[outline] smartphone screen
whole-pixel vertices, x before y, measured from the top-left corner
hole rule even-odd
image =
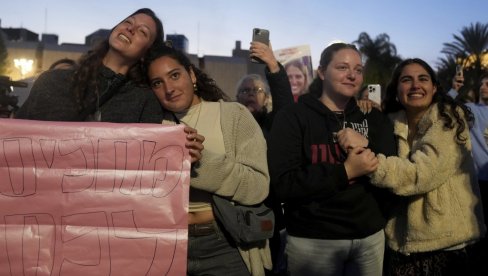
[[[253,34],[252,41],[255,41],[263,43],[267,45],[269,45],[269,31],[265,29],[255,28],[253,30]]]
[[[269,31],[265,29],[258,28],[254,28],[253,30],[252,41],[255,42],[259,42],[269,45]],[[264,63],[263,61],[258,58],[251,58],[251,61],[255,63]]]

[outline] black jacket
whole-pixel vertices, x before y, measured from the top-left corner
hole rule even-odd
[[[394,156],[396,149],[392,124],[388,118],[375,108],[370,114],[363,114],[359,109],[354,98],[349,102],[343,115],[338,115],[331,111],[312,94],[307,94],[300,97],[299,103],[287,107],[278,113],[274,121],[268,142],[268,158],[272,189],[280,201],[284,203],[286,226],[289,234],[300,237],[324,239],[353,239],[366,237],[382,229],[386,223],[380,205],[385,199],[386,191],[375,188],[369,184],[369,178],[365,176],[349,181],[343,163],[347,156],[334,140],[334,133],[345,127],[352,128],[366,136],[369,141],[368,147],[375,152]]]
[[[272,124],[275,116],[277,112],[286,106],[294,103],[293,96],[290,83],[289,82],[287,74],[283,66],[279,63],[280,70],[275,73],[271,73],[267,67],[265,69],[265,73],[268,84],[269,85],[272,102],[272,108],[271,112],[267,112],[267,110],[263,110],[261,114],[256,117],[256,119],[262,130],[265,138],[267,138],[271,129]]]
[[[49,70],[40,75],[35,82],[26,101],[16,113],[14,118],[50,121],[85,121],[89,115],[96,111],[96,96],[94,91],[89,91],[84,101],[86,108],[83,110],[79,110],[74,94],[71,89],[71,80],[74,70]],[[105,93],[111,91],[105,102],[100,105],[101,117],[101,121],[107,122],[124,123],[161,123],[162,119],[162,107],[152,91],[148,88],[138,87],[130,81],[126,81],[124,77],[115,73],[106,67],[102,67],[99,75],[98,82],[103,98]]]

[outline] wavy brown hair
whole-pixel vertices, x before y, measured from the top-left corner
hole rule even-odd
[[[432,67],[427,63],[421,59],[417,58],[403,60],[394,70],[390,82],[387,86],[385,98],[382,104],[382,108],[385,114],[396,112],[400,110],[405,110],[405,107],[397,100],[398,86],[400,77],[404,67],[413,64],[417,64],[424,68],[428,73],[433,84],[437,88],[437,92],[433,96],[431,105],[438,103],[441,120],[444,121],[444,127],[451,129],[456,128],[456,139],[459,144],[463,144],[467,141],[468,137],[464,137],[462,134],[465,129],[470,126],[465,123],[464,118],[470,124],[474,119],[472,112],[462,103],[453,99],[444,92]]]
[[[197,89],[195,94],[207,101],[215,102],[220,100],[229,101],[229,97],[225,94],[212,78],[195,66],[183,52],[164,43],[157,43],[148,53],[144,61],[144,70],[146,73],[146,83],[150,84],[147,76],[148,69],[151,63],[155,60],[162,57],[169,57],[173,59],[183,66],[187,72],[193,71],[196,77],[196,81]]]
[[[98,95],[97,79],[99,75],[100,70],[103,66],[102,62],[110,47],[108,38],[101,42],[95,47],[80,58],[78,66],[73,75],[71,85],[71,90],[74,95],[80,111],[85,108],[84,103],[89,91],[94,91]],[[152,47],[158,42],[162,42],[164,39],[164,32],[162,22],[150,8],[142,8],[129,15],[128,18],[137,14],[146,14],[154,20],[156,27],[156,37]],[[144,85],[144,73],[142,69],[142,62],[138,61],[131,67],[126,75],[127,79],[132,81],[138,85]],[[120,23],[120,21],[112,30],[112,32]]]

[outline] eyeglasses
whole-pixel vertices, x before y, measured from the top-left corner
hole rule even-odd
[[[253,88],[244,88],[239,90],[239,93],[243,95],[256,95],[260,93],[264,93],[264,89],[260,87],[257,87]]]

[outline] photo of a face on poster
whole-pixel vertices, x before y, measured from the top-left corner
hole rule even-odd
[[[309,84],[310,84],[313,78],[313,72],[311,58],[311,53],[310,46],[306,45],[302,45],[293,47],[281,49],[274,51],[274,53],[277,59],[284,67],[287,73],[290,83],[293,95],[295,102],[296,102],[299,96],[304,94],[307,92]]]

